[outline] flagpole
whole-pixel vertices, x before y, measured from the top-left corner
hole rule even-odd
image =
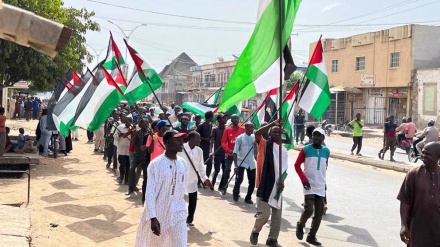
[[[284,13],[283,6],[284,2],[283,0],[279,0],[279,58],[280,62],[279,81],[279,92],[278,92],[280,96],[279,99],[279,106],[281,109],[283,100],[281,96],[282,94],[282,89],[284,80],[283,75],[283,26],[284,28],[283,21],[283,17]],[[279,172],[279,179],[278,184],[282,187],[283,182],[282,177],[282,141],[280,141],[279,148],[279,168],[278,166]],[[282,111],[279,111],[279,119],[282,120]]]

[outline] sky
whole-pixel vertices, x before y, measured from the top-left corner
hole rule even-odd
[[[129,0],[125,1],[107,0],[64,0],[64,5],[68,7],[83,8],[95,12],[94,20],[100,24],[101,32],[89,32],[86,36],[88,47],[91,54],[102,51],[99,56],[100,60],[104,60],[109,37],[110,30],[123,55],[125,55],[125,48],[122,32],[114,25],[108,22],[108,19],[120,26],[128,35],[132,29],[141,24],[147,24],[136,29],[131,36],[128,43],[147,59],[158,72],[181,53],[186,52],[198,65],[217,62],[220,57],[226,60],[233,60],[233,54],[239,55],[246,45],[251,35],[255,25],[259,0]],[[298,11],[292,34],[293,56],[295,63],[300,65],[308,63],[309,44],[319,39],[320,34],[324,38],[340,38],[362,33],[380,30],[395,26],[413,23],[429,25],[440,25],[440,17],[436,17],[436,12],[440,7],[440,0],[371,0],[367,1],[351,0],[303,0]],[[93,68],[98,59],[87,66]]]

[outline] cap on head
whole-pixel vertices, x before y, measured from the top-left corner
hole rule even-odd
[[[163,127],[164,126],[171,126],[169,122],[166,120],[161,120],[157,123],[156,127],[159,128]]]
[[[325,133],[324,129],[323,129],[319,127],[320,128],[315,128],[312,133],[312,134],[316,132],[318,132],[323,135],[325,135]]]
[[[222,118],[226,117],[228,115],[224,113],[220,113],[218,114],[216,119],[219,120]]]
[[[430,126],[434,126],[435,124],[435,119],[434,121],[433,119],[429,121],[428,124]]]
[[[188,135],[185,133],[181,133],[175,130],[169,130],[164,133],[163,138],[164,143],[166,143],[173,138],[187,138]]]

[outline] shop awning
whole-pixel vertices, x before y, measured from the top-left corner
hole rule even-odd
[[[331,87],[330,90],[331,93],[342,92],[347,92],[353,94],[362,94],[362,91],[359,89],[354,87],[350,87],[334,86],[336,87]]]

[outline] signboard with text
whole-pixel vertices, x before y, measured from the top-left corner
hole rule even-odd
[[[374,75],[365,75],[363,74],[361,75],[360,86],[375,86],[375,84]]]

